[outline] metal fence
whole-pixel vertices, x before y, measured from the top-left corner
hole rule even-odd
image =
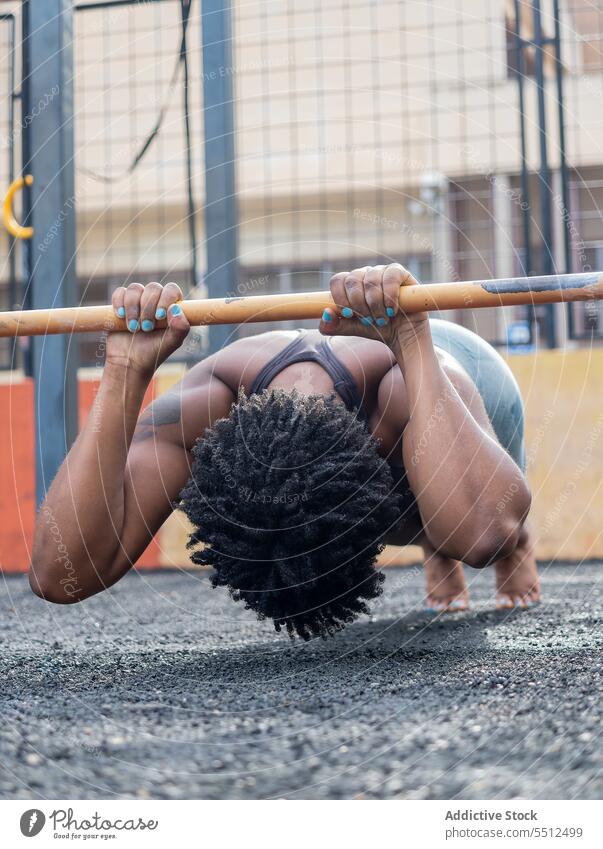
[[[603,8],[581,0],[460,3],[428,4],[408,2],[349,2],[311,5],[285,4],[278,15],[249,5],[236,6],[237,52],[250,61],[262,57],[258,69],[237,76],[238,171],[242,194],[242,263],[253,267],[252,284],[268,272],[267,288],[312,287],[336,268],[402,259],[423,282],[602,269],[600,211],[603,201],[603,154],[600,105],[603,97]],[[533,343],[565,344],[567,339],[592,341],[603,333],[600,304],[459,313],[453,317],[502,347],[523,324]]]
[[[88,3],[77,6],[75,21],[75,133],[76,201],[78,212],[78,271],[82,299],[87,303],[107,303],[113,287],[135,281],[178,281],[188,295],[198,281],[200,222],[197,207],[203,197],[201,67],[198,7],[193,21],[187,15],[187,4],[167,0],[149,3]],[[94,339],[82,348],[82,360],[90,363],[95,345]]]
[[[276,15],[271,8],[242,4],[235,7],[236,48],[244,71],[236,76],[238,179],[241,202],[241,263],[251,270],[251,285],[268,273],[266,289],[317,288],[333,271],[400,259],[424,282],[503,275],[512,268],[500,244],[514,221],[505,221],[505,231],[497,225],[495,209],[501,192],[489,162],[501,158],[517,173],[519,162],[515,142],[518,131],[517,115],[501,116],[495,105],[502,89],[507,87],[505,21],[501,3],[437,5],[412,2],[282,3]],[[500,314],[471,315],[456,315],[494,341],[501,341]],[[511,208],[504,219],[517,217]]]
[[[603,148],[599,142],[603,111],[603,9],[583,0],[510,0],[445,0],[436,6],[416,0],[298,0],[232,5],[232,61],[209,72],[204,66],[201,45],[201,0],[111,0],[78,3],[75,21],[75,146],[78,278],[83,302],[104,303],[115,285],[134,280],[173,279],[202,293],[207,279],[204,215],[206,197],[204,156],[214,136],[203,124],[203,100],[224,79],[232,85],[235,130],[235,162],[239,271],[220,283],[231,295],[322,288],[333,271],[376,262],[402,261],[424,282],[603,267],[600,209],[603,198]],[[524,309],[460,312],[452,317],[503,347],[512,329],[535,328],[532,341],[545,340],[554,318],[556,341],[591,340],[603,333],[599,305],[578,305],[534,313]],[[190,359],[204,355],[208,340],[200,333],[185,352]],[[94,341],[82,344],[82,363],[94,362]],[[1,63],[0,86],[8,93],[7,63]],[[546,170],[541,160],[543,132],[548,144]],[[18,263],[10,274],[3,265],[3,280],[18,278]],[[255,325],[238,329],[238,333],[254,333],[267,328]],[[563,113],[559,109],[558,75],[562,80]],[[564,114],[564,140],[560,135],[560,115]],[[9,29],[1,22],[0,39]]]

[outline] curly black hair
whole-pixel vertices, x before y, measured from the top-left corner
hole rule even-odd
[[[401,511],[387,462],[378,455],[377,444],[364,424],[332,396],[306,396],[281,390],[266,391],[246,397],[242,390],[228,417],[220,420],[194,446],[192,476],[181,493],[179,506],[195,526],[188,543],[194,563],[213,567],[212,586],[226,586],[234,600],[241,600],[262,619],[272,617],[277,632],[284,628],[292,637],[296,633],[304,639],[336,633],[362,613],[369,613],[367,602],[380,594],[383,577],[373,566],[385,533],[396,523]]]

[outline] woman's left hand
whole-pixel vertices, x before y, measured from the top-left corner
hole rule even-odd
[[[415,335],[420,327],[427,321],[427,313],[404,314],[399,305],[399,290],[402,285],[418,285],[417,280],[400,264],[394,263],[389,265],[369,266],[351,271],[335,274],[330,281],[331,294],[336,306],[325,310],[319,325],[320,332],[324,335],[335,336],[339,335],[358,336],[378,340],[389,346],[400,340],[400,336]]]

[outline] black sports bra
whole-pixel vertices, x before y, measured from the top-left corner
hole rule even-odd
[[[362,400],[353,377],[349,370],[338,358],[333,351],[330,338],[326,337],[317,343],[313,342],[303,330],[299,330],[297,337],[279,353],[265,364],[256,377],[250,388],[250,394],[259,393],[266,389],[275,377],[288,366],[296,363],[307,362],[314,362],[320,365],[329,375],[334,385],[335,390],[342,400],[349,411],[357,413],[362,420],[366,421],[367,417],[362,405]]]
[[[350,370],[338,358],[333,351],[330,338],[326,337],[317,343],[313,342],[303,330],[299,330],[297,337],[279,353],[265,364],[258,374],[250,387],[249,394],[259,393],[266,389],[275,377],[289,365],[302,362],[315,362],[322,366],[332,379],[335,390],[350,412],[354,412],[366,423],[368,417],[362,405],[362,399]],[[401,497],[401,515],[406,521],[419,514],[418,507],[409,486],[404,465],[392,463],[390,459],[389,464],[394,480],[395,487]]]

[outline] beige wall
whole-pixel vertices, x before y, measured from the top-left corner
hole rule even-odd
[[[603,366],[603,350],[584,349],[576,351],[540,351],[537,356],[510,358],[510,364],[519,382],[526,405],[526,446],[528,462],[528,474],[534,497],[532,520],[538,543],[538,554],[541,559],[576,559],[603,556],[603,489],[603,400],[600,390],[600,370]]]

